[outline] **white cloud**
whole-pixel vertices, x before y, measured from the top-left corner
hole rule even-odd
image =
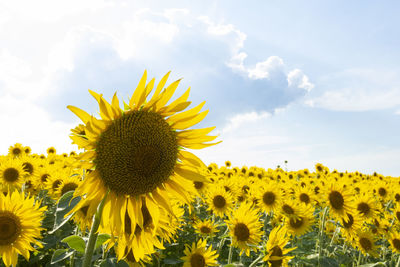
[[[379,110],[391,108],[395,108],[400,106],[400,70],[385,70],[363,69],[351,69],[341,72],[332,74],[322,78],[319,82],[319,87],[323,88],[323,92],[318,96],[313,96],[306,100],[306,103],[311,104],[315,107],[325,108],[330,110],[351,111],[356,111]]]
[[[290,71],[287,76],[287,79],[289,87],[295,87],[304,89],[309,92],[311,91],[311,90],[314,86],[314,84],[310,83],[308,77],[299,69],[295,69],[291,71]]]
[[[253,68],[248,68],[248,77],[252,79],[266,79],[264,78],[270,79],[271,77],[271,72],[279,71],[283,71],[284,65],[283,61],[280,57],[276,56],[271,56],[265,61],[256,63],[255,67]]]
[[[271,115],[270,113],[264,112],[260,113],[254,112],[249,112],[251,113],[247,113],[239,114],[233,117],[229,118],[228,123],[222,130],[223,133],[227,133],[232,131],[238,128],[243,124],[247,122],[256,122],[264,118],[270,117]]]
[[[32,148],[34,153],[44,153],[47,147],[54,146],[60,152],[68,152],[73,150],[77,150],[77,147],[71,145],[71,142],[68,136],[71,128],[75,127],[75,124],[71,124],[58,121],[52,120],[48,112],[31,101],[26,99],[18,98],[8,95],[0,97],[0,119],[3,129],[0,140],[0,154],[6,154],[9,146],[17,143],[21,143]]]

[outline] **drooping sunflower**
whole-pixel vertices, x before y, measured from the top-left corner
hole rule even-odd
[[[0,255],[4,263],[7,267],[11,265],[16,266],[18,261],[18,254],[22,254],[26,260],[29,260],[30,252],[36,250],[32,247],[32,243],[37,246],[42,247],[41,243],[37,240],[41,238],[41,221],[43,218],[46,207],[40,207],[40,202],[35,202],[34,198],[30,197],[25,198],[24,194],[17,191],[15,191],[5,196],[0,193]]]
[[[286,255],[288,253],[296,249],[296,247],[292,248],[283,248],[286,246],[290,239],[286,232],[286,230],[280,226],[273,228],[269,235],[269,238],[266,247],[266,256],[262,259],[268,263],[268,266],[275,267],[284,266],[288,266],[288,261],[294,257]]]
[[[207,242],[206,244],[206,240],[202,240],[200,239],[197,243],[193,243],[192,246],[186,245],[185,244],[185,248],[184,252],[185,256],[181,258],[184,262],[183,267],[199,267],[214,266],[218,266],[217,262],[218,254],[216,254],[216,251],[212,250],[211,246],[207,248],[206,249]]]
[[[24,169],[22,164],[19,158],[11,158],[9,155],[8,157],[4,157],[1,161],[0,170],[0,184],[3,188],[8,190],[9,191],[17,190],[21,191],[22,190],[22,186],[25,180],[25,175],[26,177],[27,173]]]
[[[232,239],[232,246],[237,247],[241,250],[240,254],[244,253],[248,256],[250,255],[250,251],[254,250],[255,252],[257,249],[257,245],[261,242],[262,232],[262,224],[259,219],[259,216],[257,210],[251,207],[251,203],[246,203],[248,204],[243,204],[237,209],[233,211],[231,216],[227,223]]]
[[[175,81],[164,89],[169,73],[164,76],[158,84],[150,99],[147,98],[153,90],[155,80],[153,78],[146,86],[147,74],[146,70],[137,87],[129,101],[121,110],[118,98],[115,93],[110,104],[101,95],[91,91],[90,92],[99,104],[101,118],[99,119],[74,106],[67,107],[80,118],[84,125],[84,138],[73,139],[77,144],[86,150],[78,158],[83,169],[95,169],[85,177],[81,186],[75,190],[74,196],[86,195],[86,200],[98,203],[106,196],[102,218],[110,228],[110,232],[118,235],[123,235],[123,230],[129,227],[134,231],[137,223],[143,222],[144,218],[140,210],[146,208],[153,221],[158,221],[161,208],[173,214],[170,203],[170,195],[178,195],[190,201],[190,194],[185,186],[187,180],[196,181],[205,181],[204,176],[199,173],[198,169],[205,165],[197,156],[183,149],[199,149],[217,144],[215,143],[206,143],[214,140],[217,136],[207,136],[215,127],[199,129],[188,129],[202,120],[206,115],[208,111],[200,112],[205,102],[191,109],[184,111],[190,104],[188,100],[190,88],[180,97],[168,104],[180,81]],[[127,214],[131,220],[120,220]],[[74,210],[81,209],[79,203]]]

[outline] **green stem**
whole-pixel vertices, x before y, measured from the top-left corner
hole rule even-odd
[[[395,267],[400,267],[400,256],[399,254],[397,262]]]
[[[340,233],[340,227],[341,226],[337,225],[331,239],[329,247],[330,246],[332,246],[335,238],[336,238],[336,237],[338,233],[339,231]]]
[[[85,251],[82,267],[87,267],[91,266],[91,262],[94,251],[94,249],[98,234],[97,231],[99,227],[101,221],[101,217],[105,202],[106,199],[108,195],[109,191],[108,191],[100,203],[94,216],[92,226],[89,234],[89,238]]]
[[[228,264],[231,264],[232,260],[233,249],[232,240],[231,241],[230,248],[229,249],[228,260]]]
[[[324,233],[326,220],[328,209],[328,207],[325,207],[323,211],[323,213],[321,219],[321,228],[319,234],[318,251],[318,266],[322,266],[320,264],[320,259],[323,253],[322,247],[323,248],[324,237]]]
[[[361,261],[362,253],[363,252],[359,251],[359,256],[357,262],[357,267],[360,266]]]
[[[249,266],[249,267],[253,267],[257,265],[256,264],[265,256],[261,255],[253,261]]]

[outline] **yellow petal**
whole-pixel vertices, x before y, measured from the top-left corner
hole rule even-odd
[[[216,128],[215,126],[213,127],[204,128],[198,129],[186,130],[177,132],[177,136],[179,137],[186,138],[196,138],[200,136],[206,135],[207,134]]]
[[[165,89],[165,93],[163,93],[162,97],[155,103],[157,111],[158,110],[167,104],[167,103],[173,95],[181,80],[182,79],[179,79],[171,84]]]
[[[176,174],[182,177],[193,181],[206,182],[207,182],[207,179],[195,169],[186,167],[186,166],[180,164],[176,164],[174,170]]]
[[[178,122],[173,123],[172,126],[173,128],[182,130],[190,127],[198,123],[204,119],[208,112],[208,110],[207,110],[186,119],[187,120],[182,120]]]
[[[151,106],[159,99],[161,90],[163,89],[165,85],[170,74],[170,70],[167,74],[165,74],[158,84],[154,93],[152,97],[147,106]]]
[[[199,114],[200,110],[201,110],[205,103],[205,101],[204,101],[197,106],[191,109],[184,112],[179,113],[172,116],[167,119],[168,122],[176,123],[181,121],[185,121]]]
[[[179,150],[179,154],[180,154],[179,158],[184,162],[186,161],[195,166],[201,168],[206,168],[206,166],[202,161],[201,159],[194,155],[194,154],[187,151],[181,150]]]
[[[81,109],[74,106],[68,105],[67,108],[69,109],[76,115],[86,124],[90,119],[91,115],[90,115],[85,111]]]
[[[143,75],[140,81],[130,100],[129,105],[129,106],[132,110],[133,108],[138,106],[137,104],[138,102],[145,90],[145,86],[147,78],[147,71],[145,70]]]

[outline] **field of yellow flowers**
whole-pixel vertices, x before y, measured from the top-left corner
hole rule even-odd
[[[212,163],[207,166],[191,151],[218,144],[213,141],[218,137],[208,135],[215,127],[197,129],[192,127],[206,117],[207,111],[201,111],[204,103],[188,110],[189,89],[182,95],[170,102],[180,80],[165,87],[169,73],[155,86],[155,78],[148,81],[146,71],[131,98],[122,104],[116,94],[109,103],[98,93],[89,91],[99,104],[100,117],[95,117],[75,106],[67,106],[83,122],[72,130],[70,137],[82,152],[58,154],[54,147],[47,148],[47,155],[34,154],[29,147],[17,143],[10,147],[7,155],[0,156],[0,239],[1,266],[178,266],[193,267],[216,266],[396,266],[400,266],[400,179],[375,173],[371,175],[358,172],[338,172],[318,163],[313,170],[288,171],[281,168],[267,169],[254,166],[232,166],[228,160],[223,167]]]

